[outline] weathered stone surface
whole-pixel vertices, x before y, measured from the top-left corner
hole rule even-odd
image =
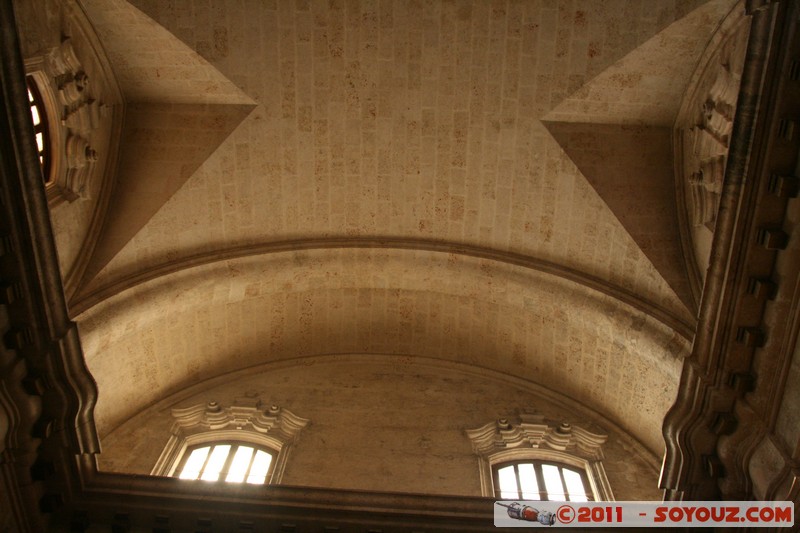
[[[287,485],[474,496],[481,495],[477,459],[465,430],[502,417],[533,411],[555,420],[566,420],[605,432],[610,436],[602,448],[609,478],[617,500],[652,500],[660,497],[656,487],[657,461],[639,445],[586,408],[543,388],[527,385],[517,378],[495,373],[479,373],[465,365],[374,354],[357,356],[339,355],[303,359],[297,363],[274,363],[218,378],[182,392],[142,412],[106,437],[100,465],[104,470],[149,474],[163,447],[174,419],[170,413],[171,407],[183,407],[213,401],[227,407],[245,396],[259,398],[264,405],[278,404],[310,420],[291,449],[282,482]]]
[[[264,362],[331,353],[377,353],[429,357],[492,368],[559,391],[596,408],[636,436],[656,454],[661,450],[660,420],[674,399],[678,368],[690,345],[686,340],[653,319],[620,305],[615,299],[557,277],[465,256],[398,250],[351,250],[345,249],[279,253],[215,263],[165,276],[126,291],[90,309],[79,318],[86,360],[104,392],[95,414],[103,435],[155,399],[197,381]]]

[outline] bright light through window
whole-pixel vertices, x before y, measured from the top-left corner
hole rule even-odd
[[[179,471],[178,478],[183,479],[214,481],[222,479],[227,482],[246,482],[252,484],[264,484],[270,469],[273,457],[271,453],[244,444],[226,443],[200,447],[192,449]]]
[[[269,469],[272,459],[272,455],[260,450],[256,453],[247,481],[247,482],[253,484],[263,484]]]
[[[40,163],[45,181],[49,179],[47,166],[48,148],[47,131],[43,104],[36,86],[36,82],[30,76],[27,81],[28,85],[27,93],[29,98],[29,104],[32,123],[34,127],[35,139]]]
[[[533,464],[519,464],[518,468],[520,487],[522,491],[522,498],[528,500],[540,500],[538,484]]]
[[[588,482],[583,472],[566,465],[538,462],[514,462],[495,466],[495,487],[499,497],[505,499],[568,501],[591,501],[591,492],[587,490]]]
[[[41,121],[38,108],[35,104],[31,106],[31,110],[33,121],[34,126],[39,125]],[[31,102],[33,102],[32,95],[32,94],[29,90],[28,93],[30,97],[31,95]]]
[[[229,482],[243,482],[248,469],[251,463],[253,452],[253,448],[250,447],[240,446],[234,456],[231,467],[225,480]]]
[[[498,470],[498,475],[500,491],[501,492],[500,497],[503,499],[513,499],[518,497],[517,482],[517,478],[514,470],[514,466],[508,466]]]
[[[210,448],[208,447],[194,449],[183,468],[179,477],[182,479],[197,479],[200,475],[200,474],[208,456]]]
[[[215,446],[211,453],[201,476],[201,479],[207,481],[217,481],[230,451],[230,445],[223,445],[221,446]]]
[[[542,472],[544,477],[546,490],[547,490],[548,494],[552,500],[564,500],[565,493],[558,467],[552,465],[546,464],[542,466]]]

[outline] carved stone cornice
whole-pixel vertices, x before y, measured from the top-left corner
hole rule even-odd
[[[93,202],[93,211],[82,243],[73,264],[65,265],[64,290],[68,298],[75,293],[86,269],[106,218],[112,193],[115,186],[121,137],[126,105],[122,91],[106,53],[80,2],[69,1],[62,3],[62,34],[70,36],[67,41],[79,47],[84,55],[80,58],[76,55],[64,71],[79,74],[82,70],[92,72],[88,90],[81,91],[82,98],[63,108],[60,127],[64,135],[65,150],[61,157],[64,189],[74,193],[61,194],[53,186],[47,192],[52,206],[64,200],[74,200],[82,196],[85,201]],[[97,184],[92,193],[86,194],[90,184]],[[60,82],[70,82],[68,76]],[[72,99],[65,93],[67,101]]]
[[[473,451],[478,455],[487,456],[500,451],[521,447],[530,448],[548,448],[559,451],[569,451],[581,457],[596,460],[602,460],[602,445],[607,441],[607,435],[596,434],[577,426],[573,426],[566,422],[557,422],[545,419],[542,415],[532,414],[520,414],[520,423],[512,424],[506,419],[500,419],[473,430],[465,431],[472,442]]]
[[[741,80],[749,23],[740,2],[728,15],[714,34],[689,82],[674,124],[674,160],[677,213],[684,259],[695,299],[699,301],[718,212],[737,99]]]
[[[97,395],[96,386],[84,363],[76,326],[68,317],[39,160],[33,145],[26,142],[0,143],[0,200],[4,207],[0,214],[0,302],[5,307],[2,344],[0,353],[0,421],[0,474],[2,485],[0,508],[4,514],[3,526],[16,531],[46,531],[52,514],[67,500],[77,478],[75,457],[81,457],[91,465],[99,447],[92,414]],[[34,139],[30,110],[23,103],[28,102],[24,71],[11,2],[2,2],[0,7],[0,136],[4,139]]]
[[[64,517],[64,523],[120,530],[149,531],[160,529],[178,531],[261,531],[330,531],[353,532],[398,530],[399,523],[402,530],[434,532],[459,531],[488,531],[493,529],[491,513],[486,511],[492,502],[484,498],[474,497],[372,492],[278,485],[236,485],[223,494],[215,483],[187,483],[175,478],[96,473],[87,482],[72,513]]]
[[[49,175],[44,177],[47,183],[46,191],[51,207],[63,201],[74,201],[85,196],[88,180],[102,180],[104,168],[96,168],[98,154],[93,145],[108,145],[108,139],[100,139],[100,131],[108,135],[113,118],[109,105],[99,100],[101,85],[108,85],[109,79],[100,84],[90,78],[76,52],[71,38],[67,37],[56,47],[39,56],[26,59],[26,70],[33,79],[44,101],[50,140],[47,154],[50,158]]]
[[[472,430],[466,430],[466,435],[470,439],[474,453],[478,456],[479,469],[482,493],[486,496],[494,496],[492,465],[515,460],[535,460],[565,463],[578,467],[586,472],[595,500],[614,501],[613,493],[602,462],[603,458],[602,446],[607,440],[607,435],[592,432],[564,421],[550,420],[541,415],[532,413],[521,413],[518,422],[513,423],[506,419],[501,419]]]
[[[277,405],[262,406],[261,400],[257,397],[239,398],[234,405],[223,407],[214,401],[183,408],[172,408],[172,414],[175,420],[170,437],[151,473],[155,476],[171,476],[188,447],[203,443],[225,440],[232,440],[248,442],[270,448],[275,452],[275,458],[270,479],[271,484],[279,482],[283,474],[289,450],[297,438],[299,433],[310,422]]]
[[[283,443],[289,443],[294,441],[299,431],[305,427],[309,421],[294,414],[287,409],[274,405],[262,409],[259,401],[249,406],[235,405],[224,408],[212,401],[208,403],[181,409],[173,409],[172,414],[176,421],[172,433],[200,428],[209,430],[234,429],[248,429],[257,433],[268,435],[278,439]]]
[[[775,2],[753,10],[748,49],[732,134],[709,268],[701,304],[698,331],[690,357],[686,358],[676,401],[664,420],[664,432],[667,449],[661,481],[667,499],[746,499],[762,497],[769,491],[750,476],[753,467],[761,470],[760,477],[791,475],[788,467],[769,472],[751,465],[755,453],[769,444],[771,456],[792,462],[790,449],[781,449],[780,438],[775,438],[775,415],[784,396],[786,375],[797,337],[797,264],[776,271],[786,255],[793,258],[797,252],[796,240],[790,242],[784,230],[790,200],[797,195],[796,163],[800,149],[800,136],[791,123],[800,113],[800,89],[797,82],[796,58],[800,52],[796,25],[800,8],[796,2]],[[795,247],[791,252],[781,252],[786,246]]]

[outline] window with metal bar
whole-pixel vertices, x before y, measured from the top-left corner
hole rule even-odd
[[[552,501],[592,501],[593,497],[586,473],[582,470],[565,464],[536,461],[517,461],[497,464],[493,466],[493,471],[495,495],[502,499],[512,499]]]
[[[181,479],[234,482],[256,484],[264,484],[268,481],[273,461],[273,452],[267,449],[254,446],[248,443],[228,442],[220,442],[212,444],[205,444],[187,449],[179,466],[176,471],[176,475]]]

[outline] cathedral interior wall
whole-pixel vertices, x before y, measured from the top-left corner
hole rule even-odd
[[[291,448],[281,483],[287,485],[382,491],[473,496],[481,496],[478,458],[465,432],[504,417],[513,423],[520,413],[533,413],[609,435],[603,447],[605,469],[617,500],[659,500],[657,461],[640,444],[592,411],[555,393],[518,379],[469,367],[432,361],[420,362],[405,357],[337,355],[304,359],[294,364],[269,365],[204,382],[146,409],[105,437],[99,463],[102,470],[149,475],[167,442],[174,419],[170,409],[202,405],[213,400],[223,407],[260,400],[264,409],[274,404],[310,421]]]

